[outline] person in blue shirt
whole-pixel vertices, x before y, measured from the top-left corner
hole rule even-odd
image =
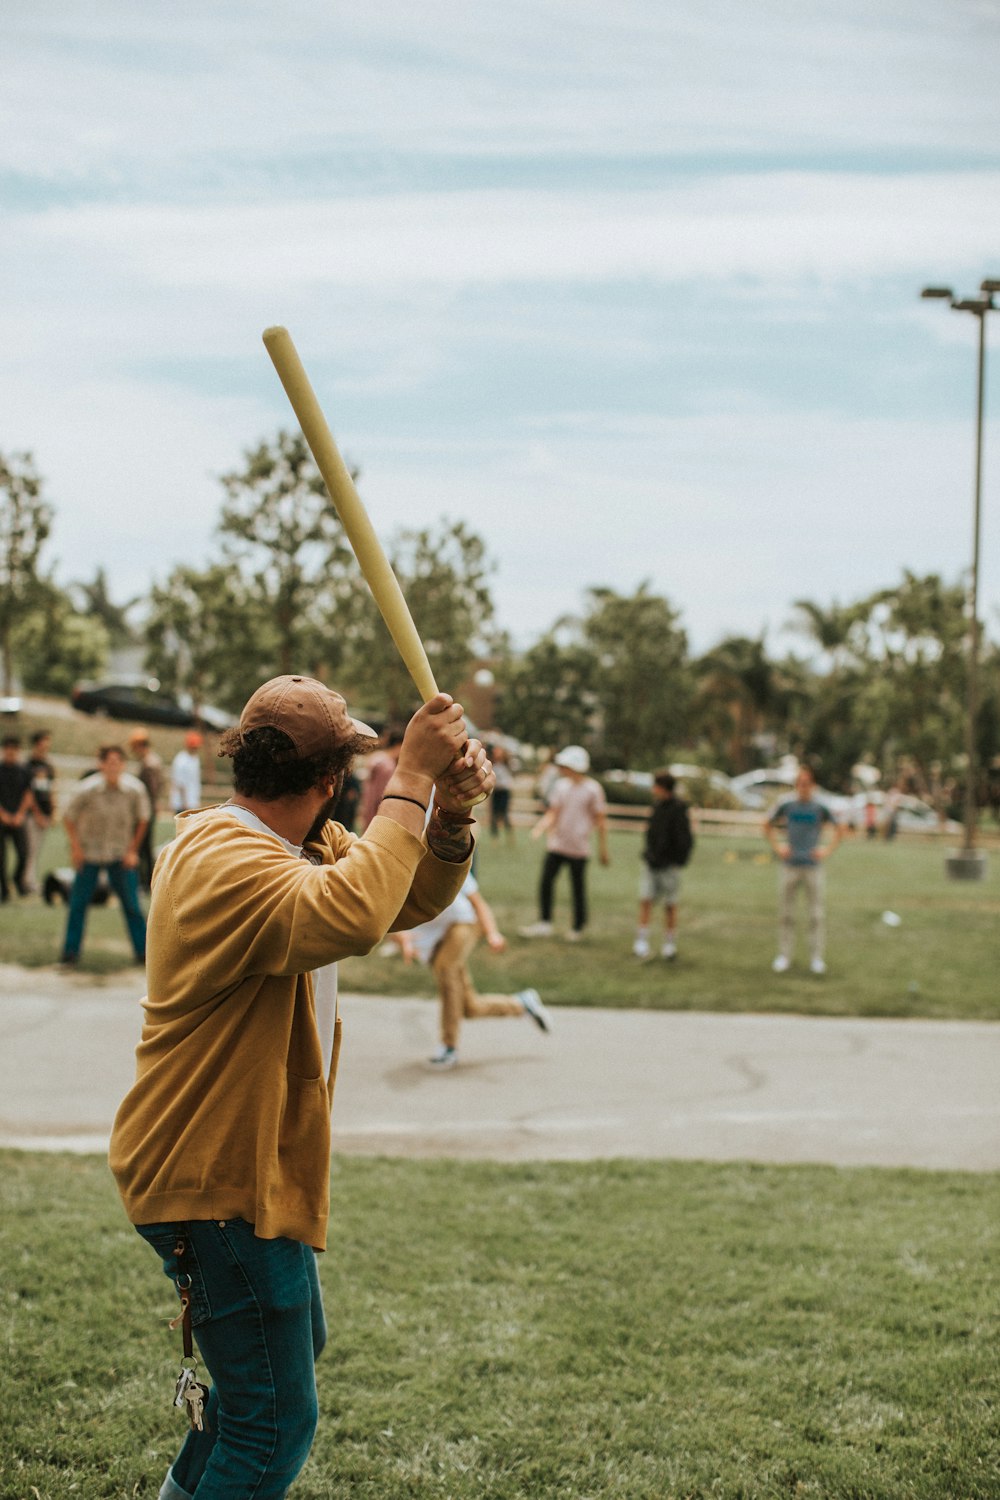
[[[827,972],[824,957],[824,924],[825,890],[823,863],[839,844],[844,831],[828,808],[815,797],[815,777],[809,766],[801,765],[796,776],[795,795],[776,804],[765,823],[765,835],[781,862],[779,894],[779,951],[772,964],[775,973],[783,973],[790,967],[795,931],[795,909],[798,890],[806,891],[809,913],[810,969],[817,977]],[[832,832],[829,841],[823,842],[823,829],[828,826]]]

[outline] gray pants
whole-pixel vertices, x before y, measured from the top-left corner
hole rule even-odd
[[[810,956],[812,960],[823,959],[824,943],[824,917],[825,891],[824,872],[821,866],[797,866],[785,864],[781,867],[779,890],[779,953],[790,961],[794,944],[796,896],[800,888],[806,892],[808,900]]]

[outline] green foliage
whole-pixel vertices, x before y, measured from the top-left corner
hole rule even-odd
[[[768,657],[764,638],[731,636],[693,664],[693,673],[696,683],[693,718],[700,735],[714,747],[717,768],[735,775],[761,762],[763,745],[786,737],[794,707],[800,707],[808,692],[794,663],[777,664]]]
[[[34,693],[68,694],[76,681],[101,675],[105,667],[111,642],[107,628],[101,619],[77,611],[68,595],[47,580],[40,580],[33,591],[32,602],[20,620],[15,632],[15,648],[25,689]]]
[[[81,612],[101,623],[112,645],[117,646],[131,644],[134,639],[134,633],[128,619],[129,611],[140,601],[137,596],[123,605],[115,604],[111,597],[105,568],[99,565],[91,582],[81,582],[72,586],[72,592],[81,600]]]
[[[560,624],[523,653],[502,663],[497,675],[500,693],[497,711],[504,730],[530,744],[553,747],[588,740],[596,702],[594,687],[596,667],[592,651],[576,639],[567,639],[565,626]]]
[[[353,558],[323,482],[303,436],[280,431],[272,443],[263,442],[245,455],[245,468],[221,477],[225,496],[218,527],[226,562],[238,570],[256,621],[268,620],[273,636],[273,668],[275,674],[305,671],[317,676],[340,667],[340,642],[329,634],[326,604],[331,575],[352,565]]]
[[[1000,1185],[997,1175],[669,1162],[498,1163],[337,1158],[333,1174],[331,1249],[318,1263],[331,1332],[317,1370],[321,1419],[312,1453],[293,1490],[299,1500],[524,1500],[957,1500],[995,1500],[1000,1479],[994,1344],[1000,1297],[995,1247]],[[0,1154],[0,1324],[6,1356],[0,1374],[0,1493],[12,1500],[154,1496],[182,1439],[182,1417],[170,1405],[180,1342],[165,1326],[178,1304],[153,1255],[128,1225],[102,1159]]]
[[[583,617],[566,617],[521,657],[503,664],[499,674],[503,728],[531,744],[554,746],[576,741],[589,746],[597,765],[647,768],[663,762],[668,746],[682,742],[687,732],[691,687],[686,661],[686,640],[673,607],[643,585],[630,597],[604,587],[588,589]]]
[[[211,703],[236,712],[262,680],[273,674],[278,651],[273,620],[251,595],[237,569],[219,562],[201,571],[182,565],[175,568],[164,584],[153,586],[143,632],[146,668],[156,675],[167,692],[187,691],[197,706]]]
[[[571,923],[567,874],[557,882],[554,916],[557,935],[550,939],[522,940],[518,928],[537,919],[537,888],[543,851],[520,830],[515,844],[481,835],[476,875],[509,946],[498,955],[479,945],[470,966],[482,992],[512,993],[531,984],[556,1005],[686,1010],[1000,1020],[1000,1001],[995,976],[997,884],[947,885],[943,869],[945,844],[903,837],[890,844],[849,837],[829,862],[827,878],[827,976],[818,982],[798,959],[805,951],[804,927],[795,966],[778,981],[770,969],[777,939],[777,870],[763,837],[729,837],[696,828],[697,845],[681,881],[679,957],[672,963],[640,963],[631,957],[637,911],[642,822],[634,830],[610,833],[611,864],[605,869],[592,859],[587,877],[592,917],[584,941],[568,946],[561,934]],[[377,994],[435,994],[433,976],[423,967],[376,955],[340,965],[342,989]],[[881,922],[887,908],[902,916],[898,929]]]
[[[50,533],[53,513],[50,505],[42,497],[42,482],[30,453],[16,453],[6,456],[0,453],[0,660],[1,688],[5,695],[13,690],[15,632],[37,601],[41,582],[40,554]]]
[[[492,568],[483,542],[462,523],[442,520],[439,530],[402,531],[393,538],[386,550],[428,655],[435,678],[441,688],[452,693],[467,674],[476,655],[485,648],[493,616],[493,605],[487,581]],[[342,662],[342,681],[351,688],[356,699],[382,705],[389,718],[408,717],[420,699],[359,570],[353,569],[332,598],[326,628],[327,637],[337,640]]]
[[[623,596],[606,587],[589,589],[582,635],[594,658],[594,690],[600,707],[596,746],[604,765],[651,767],[664,761],[669,746],[685,742],[689,729],[689,712],[692,689],[687,663],[687,641],[677,613],[665,598],[649,593],[649,582],[641,584],[633,596]]]
[[[814,707],[805,731],[805,750],[820,766],[822,778],[830,785],[846,782],[852,764],[868,751],[891,777],[903,757],[913,767],[917,789],[930,785],[932,763],[954,764],[962,753],[966,705],[969,635],[964,587],[945,584],[938,575],[917,576],[906,570],[898,587],[878,591],[848,608],[836,606],[825,612],[803,600],[797,606],[809,630],[830,661],[829,672],[817,676]]]

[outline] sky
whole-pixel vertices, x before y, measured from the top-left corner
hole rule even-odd
[[[140,594],[178,563],[209,563],[225,473],[239,468],[245,451],[295,422],[259,337],[272,323],[288,326],[381,538],[461,518],[487,543],[498,623],[525,647],[602,585],[629,594],[644,583],[676,607],[696,652],[730,634],[765,635],[773,652],[805,648],[789,627],[795,599],[843,603],[899,581],[903,568],[957,579],[972,563],[977,319],[918,296],[929,282],[969,297],[1000,265],[1000,0],[674,0],[377,0],[177,0],[159,7],[109,0],[6,0],[0,11],[0,452],[31,451],[57,515],[46,558],[63,584],[105,567],[114,599]],[[982,611],[1000,636],[1000,316],[989,318],[980,578]]]

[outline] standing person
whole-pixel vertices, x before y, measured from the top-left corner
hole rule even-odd
[[[154,852],[153,847],[157,815],[163,788],[164,777],[162,761],[152,748],[148,731],[137,727],[129,736],[129,747],[138,761],[136,776],[146,789],[150,805],[150,815],[139,851],[139,884],[146,891],[150,891]],[[200,777],[199,773],[199,799],[200,795]]]
[[[228,803],[179,817],[177,835],[156,861],[150,914],[149,985],[135,1084],[117,1111],[109,1159],[129,1218],[189,1302],[190,1324],[214,1388],[191,1388],[189,1433],[160,1491],[161,1500],[275,1500],[285,1494],[308,1456],[318,1418],[314,1363],[326,1338],[315,1251],[325,1249],[329,1203],[330,1111],[339,1050],[335,961],[373,950],[389,930],[428,921],[454,899],[468,871],[473,843],[468,806],[492,788],[492,772],[479,741],[468,742],[460,705],[440,693],[412,716],[378,813],[360,839],[327,818],[345,770],[375,733],[349,716],[343,698],[313,679],[285,676],[257,689],[218,749],[233,760],[234,794]],[[424,828],[431,793],[435,811]]]
[[[30,755],[27,764],[33,802],[24,825],[27,843],[27,859],[25,871],[25,884],[28,892],[38,891],[38,863],[46,832],[53,822],[55,813],[55,769],[48,757],[51,750],[51,731],[41,730],[32,734]]]
[[[592,834],[597,831],[600,863],[609,865],[605,795],[599,783],[587,775],[590,765],[589,753],[582,746],[570,745],[553,757],[559,778],[550,793],[548,807],[531,832],[531,838],[546,837],[547,851],[543,864],[539,890],[539,921],[520,930],[520,935],[529,938],[551,936],[554,884],[562,865],[569,865],[573,903],[573,927],[566,935],[568,941],[579,940],[587,924],[586,868],[590,854]]]
[[[828,808],[815,797],[815,779],[811,768],[800,765],[795,782],[795,796],[781,801],[773,809],[765,823],[765,835],[781,862],[779,897],[779,951],[772,964],[775,973],[785,973],[790,966],[795,927],[795,906],[798,890],[803,889],[808,897],[809,912],[810,970],[817,976],[825,974],[824,945],[825,882],[822,864],[839,844],[844,832]],[[827,844],[821,842],[825,824],[833,830]],[[784,839],[780,836],[779,829],[784,829]]]
[[[509,841],[513,841],[515,836],[510,817],[510,807],[514,785],[514,778],[508,754],[502,746],[498,745],[491,749],[496,784],[490,803],[490,835],[495,838],[499,836],[501,828],[506,830]]]
[[[655,774],[652,792],[654,805],[646,829],[643,853],[644,866],[640,881],[640,897],[637,932],[632,951],[637,958],[649,957],[649,925],[654,901],[661,900],[664,905],[664,938],[661,950],[661,957],[672,960],[676,957],[677,905],[680,888],[680,870],[690,859],[693,843],[688,807],[675,793],[676,781],[671,771],[663,770]]]
[[[10,896],[7,868],[7,842],[13,846],[15,858],[12,878],[18,893],[23,896],[28,894],[26,875],[28,856],[28,840],[26,830],[26,821],[34,806],[29,771],[21,759],[21,744],[18,736],[6,736],[0,748],[0,902],[6,903]]]
[[[455,901],[431,921],[400,935],[404,955],[408,958],[415,955],[432,969],[439,991],[441,1044],[429,1060],[434,1069],[445,1070],[456,1067],[458,1040],[463,1019],[530,1016],[544,1033],[551,1031],[551,1019],[536,990],[528,988],[511,995],[480,995],[476,990],[467,963],[479,939],[484,936],[491,951],[502,952],[507,944],[497,925],[494,913],[481,893],[475,877],[470,873]]]
[[[137,964],[145,961],[146,923],[139,903],[138,886],[139,849],[150,818],[149,800],[143,784],[125,771],[126,753],[119,745],[105,745],[99,750],[99,771],[85,778],[70,799],[63,818],[70,846],[71,861],[76,873],[71,891],[61,962],[74,965],[79,959],[89,906],[102,868],[106,870],[109,884],[119,898]]]
[[[367,767],[367,773],[362,789],[359,818],[362,832],[376,814],[386,786],[393,775],[397,766],[404,736],[403,730],[398,726],[390,726],[383,735],[384,746],[371,755]]]
[[[203,742],[202,735],[196,731],[189,731],[185,735],[183,748],[174,756],[171,767],[170,805],[175,815],[188,810],[197,810],[201,803],[201,765],[199,752]]]

